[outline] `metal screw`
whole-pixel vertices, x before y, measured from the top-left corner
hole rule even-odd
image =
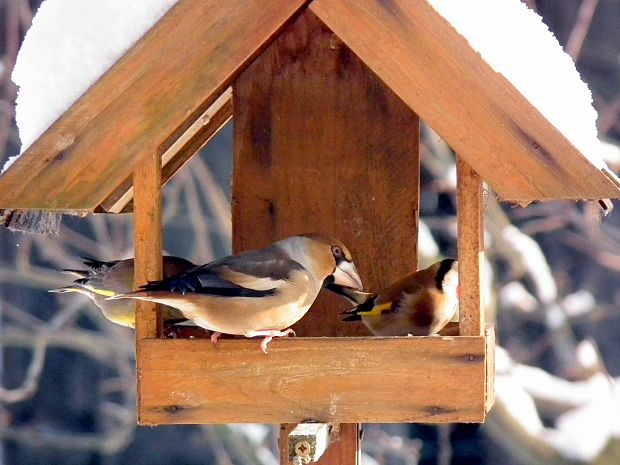
[[[302,442],[297,442],[294,447],[294,450],[296,454],[302,457],[306,457],[310,455],[311,448],[309,443],[305,441],[300,441]]]

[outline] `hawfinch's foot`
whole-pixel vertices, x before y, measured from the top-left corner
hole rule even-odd
[[[222,334],[221,332],[212,332],[210,338],[210,339],[213,344],[216,344],[217,343],[219,338]]]
[[[276,330],[267,330],[249,331],[244,334],[246,337],[250,338],[258,336],[264,336],[264,338],[261,342],[261,347],[262,351],[266,354],[268,353],[267,348],[268,345],[274,337],[283,337],[291,335],[295,336],[295,332],[292,328],[288,328],[282,331]]]

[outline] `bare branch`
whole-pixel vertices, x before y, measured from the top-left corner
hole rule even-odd
[[[586,36],[590,28],[593,16],[599,0],[582,0],[575,25],[572,30],[565,47],[566,52],[570,55],[573,61],[577,62],[582,47]]]
[[[190,215],[189,219],[192,225],[192,229],[195,233],[195,248],[197,255],[205,261],[209,261],[215,258],[212,254],[213,250],[210,239],[210,229],[206,219],[206,215],[200,214],[203,210],[197,184],[193,176],[189,175],[185,178],[184,189],[188,206],[188,211],[198,213]]]
[[[99,452],[106,454],[112,454],[125,448],[132,438],[132,433],[135,428],[135,417],[128,422],[120,423],[114,428],[110,428],[106,434],[83,434],[61,433],[53,431],[45,431],[35,427],[0,427],[0,439],[19,443],[25,446],[33,448],[50,447],[48,448]]]
[[[82,353],[98,361],[103,364],[113,368],[117,366],[115,355],[119,353],[124,355],[130,358],[134,357],[133,347],[120,344],[118,342],[91,331],[72,329],[68,329],[62,331],[54,332],[47,335],[47,344],[48,348],[60,348],[74,351]],[[0,344],[5,347],[20,347],[31,348],[37,344],[40,335],[33,334],[24,331],[20,329],[8,327],[6,333],[0,335]]]
[[[599,134],[600,137],[604,137],[617,122],[620,115],[620,96],[618,96],[609,104],[603,103],[599,103],[598,108],[599,117],[597,123]]]
[[[224,240],[228,241],[232,240],[232,230],[231,209],[230,204],[204,161],[200,160],[195,169],[194,176],[198,179],[206,197],[209,201],[209,207],[213,213],[216,220],[216,225],[220,234]]]
[[[41,289],[46,290],[65,285],[67,284],[66,277],[56,271],[40,267],[33,266],[19,271],[14,269],[12,270],[4,267],[0,268],[0,283],[23,286],[35,289]]]
[[[522,0],[528,7],[529,8],[535,11],[537,11],[537,7],[536,0]]]
[[[543,463],[550,465],[585,464],[601,458],[606,452],[605,446],[614,439],[616,412],[620,406],[620,380],[613,381],[613,386],[608,381],[596,376],[584,382],[570,382],[548,374],[541,369],[514,363],[501,347],[497,347],[496,403],[483,429],[522,463],[536,465]],[[555,428],[545,427],[540,417],[539,407],[545,409],[545,414],[555,416]],[[582,412],[596,412],[596,415],[575,416]],[[594,432],[584,439],[587,429]],[[581,421],[574,422],[571,417],[577,418]]]
[[[20,387],[11,389],[0,387],[0,402],[7,404],[17,403],[33,396],[38,388],[39,382],[45,361],[47,348],[47,338],[43,335],[33,340],[32,355],[25,378]]]
[[[437,465],[450,465],[452,462],[453,451],[450,438],[453,430],[454,429],[452,424],[447,424],[443,425],[438,425],[438,442],[439,448],[437,460]]]

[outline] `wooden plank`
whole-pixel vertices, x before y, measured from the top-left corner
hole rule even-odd
[[[57,210],[94,211],[120,183],[129,178],[134,163],[141,155],[146,144],[158,146],[168,138],[176,139],[202,114],[229,85],[231,81],[274,36],[307,0],[180,0],[171,10],[40,137],[0,179],[0,208],[35,208]]]
[[[286,236],[311,231],[326,233],[339,238],[350,248],[367,289],[380,289],[416,267],[419,170],[419,123],[416,115],[360,62],[312,13],[308,12],[299,16],[239,77],[233,84],[234,128],[234,155],[232,195],[233,249],[238,251],[259,247]],[[339,312],[347,308],[347,303],[325,291],[309,312],[294,328],[300,336],[334,336],[369,334],[363,325],[341,324]]]
[[[309,7],[330,28],[407,104],[442,136],[492,187],[503,200],[526,202],[537,199],[565,198],[570,199],[618,197],[620,181],[595,167],[502,76],[493,70],[455,29],[424,0],[314,0]]]
[[[163,187],[179,169],[197,152],[207,145],[227,123],[232,118],[232,89],[229,88],[177,139],[173,141],[167,141],[160,149],[162,162],[162,170],[161,181]],[[101,203],[101,207],[105,212],[120,213],[127,213],[133,211],[133,186],[132,179],[127,179],[105,200]]]
[[[146,283],[150,280],[162,279],[162,219],[160,179],[161,175],[161,160],[154,149],[152,153],[146,154],[136,165],[134,171],[135,199],[134,230],[134,245],[135,259],[134,280],[136,287]],[[138,301],[136,319],[136,340],[148,337],[157,337],[161,332],[161,321],[156,310],[156,304]]]
[[[387,338],[282,338],[271,342],[269,355],[261,352],[258,340],[223,340],[214,345],[209,340],[179,340],[147,339],[138,341],[142,358],[140,419],[143,424],[260,422],[265,423],[298,423],[308,419],[329,423],[384,422],[481,422],[485,418],[486,378],[485,349],[487,336],[437,337]]]
[[[134,254],[135,258],[134,279],[136,287],[149,281],[162,278],[162,221],[160,180],[161,174],[161,159],[154,148],[148,151],[136,165],[134,169],[135,201],[134,226]],[[157,337],[161,332],[162,321],[158,305],[150,302],[136,301],[136,323],[135,332],[136,342],[148,337]],[[143,355],[141,346],[137,344],[136,349],[137,371],[137,401],[139,405],[143,393],[142,382],[140,375]],[[140,414],[138,410],[138,422],[140,422]]]
[[[457,216],[458,238],[459,282],[459,315],[460,335],[482,335],[484,330],[484,306],[481,288],[481,276],[484,263],[484,234],[483,221],[484,217],[483,196],[483,185],[480,177],[461,156],[457,154]]]

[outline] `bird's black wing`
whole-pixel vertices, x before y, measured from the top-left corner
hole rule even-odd
[[[277,247],[273,246],[262,250],[251,251],[217,260],[163,280],[151,282],[140,288],[147,291],[162,291],[179,292],[183,294],[188,292],[232,297],[263,297],[275,294],[280,286],[291,278],[291,273],[295,270],[304,270],[300,264],[290,259],[286,253]]]

